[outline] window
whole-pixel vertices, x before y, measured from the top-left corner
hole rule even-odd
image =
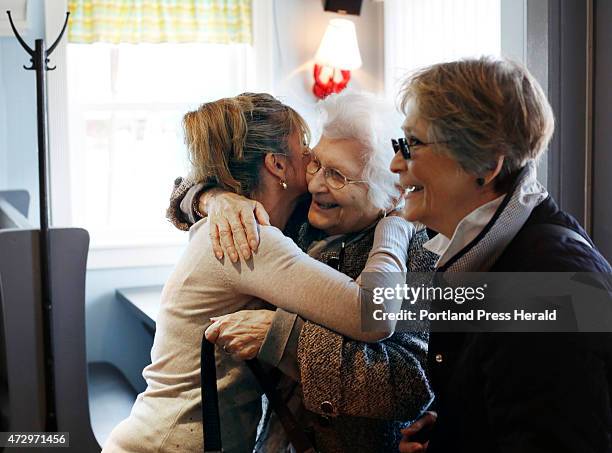
[[[199,35],[185,43],[181,34],[181,43],[142,44],[77,44],[81,39],[63,39],[51,57],[51,63],[58,68],[48,75],[50,147],[50,178],[52,225],[85,227],[92,238],[87,268],[106,268],[174,265],[187,241],[187,235],[174,229],[164,218],[174,178],[187,173],[188,163],[180,121],[185,112],[205,102],[246,91],[274,92],[271,54],[272,42],[272,0],[231,0],[242,7],[241,26],[249,27],[247,32],[235,24],[218,30],[223,41],[210,40],[197,43]],[[72,12],[72,20],[80,16],[81,25],[68,31],[90,42],[91,18],[78,15],[75,5],[91,4],[83,0],[44,0],[46,40],[52,43],[69,7]],[[116,28],[104,25],[95,32],[117,32]],[[216,27],[200,26],[197,30],[212,32]],[[227,0],[213,0],[197,4],[220,2],[229,5]],[[176,8],[176,2],[167,1],[166,6]],[[210,20],[208,16],[199,15],[196,20]],[[223,38],[227,33],[234,34],[229,39]],[[182,7],[180,15],[189,12]],[[125,1],[133,7],[137,2]]]
[[[385,0],[384,7],[385,35],[385,86],[388,98],[394,99],[406,74],[412,70],[435,63],[454,60],[465,57],[485,55],[501,55],[501,0]]]
[[[218,45],[214,44],[70,44],[67,48],[68,88],[70,123],[70,136],[72,187],[79,189],[72,191],[73,223],[86,228],[91,234],[93,247],[127,245],[166,244],[186,241],[186,235],[178,233],[165,219],[165,210],[174,179],[188,172],[187,153],[183,143],[181,121],[183,114],[205,102],[246,91],[253,84],[254,62],[252,46],[247,44]]]

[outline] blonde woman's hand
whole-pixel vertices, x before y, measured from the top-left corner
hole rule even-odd
[[[227,353],[240,360],[248,360],[256,357],[271,325],[275,312],[271,310],[243,310],[234,313],[214,318],[211,318],[212,324],[206,329],[205,334],[207,340],[218,345]]]
[[[225,192],[215,188],[202,194],[199,200],[199,208],[201,212],[206,212],[210,223],[210,235],[215,256],[221,260],[226,252],[232,262],[237,262],[239,258],[238,249],[245,260],[251,258],[251,252],[257,250],[259,243],[259,237],[257,222],[263,225],[270,225],[269,216],[261,203],[230,192]]]

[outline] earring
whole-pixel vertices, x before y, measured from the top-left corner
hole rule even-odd
[[[280,184],[283,189],[283,190],[287,190],[288,187],[286,181],[282,179],[280,180]]]
[[[485,179],[481,177],[480,177],[476,179],[477,184],[482,187],[485,183]]]

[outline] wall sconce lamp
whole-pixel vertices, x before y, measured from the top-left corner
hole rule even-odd
[[[313,93],[321,100],[332,93],[339,93],[345,88],[350,79],[350,71],[361,67],[362,63],[354,23],[347,19],[331,19],[315,56]]]

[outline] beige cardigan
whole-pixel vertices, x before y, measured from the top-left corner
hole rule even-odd
[[[261,243],[251,261],[233,264],[227,259],[217,260],[213,253],[206,219],[192,226],[192,236],[184,254],[164,287],[151,356],[152,363],[144,369],[143,374],[148,386],[137,398],[130,415],[114,429],[104,447],[104,452],[181,452],[202,451],[203,440],[200,401],[200,344],[203,333],[211,318],[243,309],[260,307],[259,298],[359,341],[377,341],[390,335],[395,325],[389,324],[386,332],[372,333],[361,332],[361,307],[359,283],[306,255],[277,228],[260,226]],[[217,353],[217,373],[224,448],[226,452],[251,452],[261,409],[260,393],[249,371],[243,364],[222,353]],[[403,277],[406,271],[406,253],[409,241],[414,231],[412,225],[397,217],[382,219],[378,224],[372,250],[364,272],[392,272]],[[396,310],[402,304],[400,300],[388,302],[386,310]]]

